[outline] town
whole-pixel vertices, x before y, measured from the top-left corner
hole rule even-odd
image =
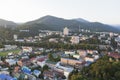
[[[69,80],[70,76],[73,71],[78,70],[78,72],[83,71],[84,67],[88,67],[92,64],[97,62],[96,61],[100,59],[105,56],[109,56],[109,61],[111,61],[115,59],[116,62],[120,60],[120,35],[119,33],[107,32],[94,32],[80,28],[79,28],[78,32],[74,32],[69,29],[70,28],[65,27],[62,32],[61,31],[39,30],[39,34],[33,37],[31,36],[29,37],[19,38],[19,35],[15,34],[13,36],[13,40],[11,41],[5,41],[1,43],[5,45],[4,46],[0,48],[0,80]],[[21,34],[23,32],[29,32],[29,30],[20,30]]]

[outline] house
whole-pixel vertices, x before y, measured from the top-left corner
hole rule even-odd
[[[73,58],[80,59],[80,55],[78,54],[76,54],[72,56],[75,57]]]
[[[25,52],[32,52],[32,47],[22,47],[22,51]]]
[[[33,74],[38,77],[41,73],[41,71],[37,70],[35,70],[34,69]]]
[[[66,36],[70,35],[69,34],[69,30],[66,26],[63,30],[63,34]]]
[[[116,59],[120,59],[120,54],[116,53],[108,53],[108,56],[112,57]]]
[[[31,74],[31,69],[29,67],[23,66],[21,69],[24,73],[29,74]]]
[[[13,78],[9,75],[4,74],[0,74],[0,80],[18,80],[15,78]]]
[[[3,70],[4,71],[0,71],[0,74],[5,74],[9,75],[10,72]]]
[[[53,71],[44,71],[43,74],[44,76],[44,80],[48,79],[49,80],[49,79],[52,80],[53,80],[53,79],[55,75]]]
[[[98,53],[98,51],[96,50],[87,50],[87,53],[91,54]]]
[[[88,61],[87,60],[85,66],[88,66],[92,63],[94,62]]]
[[[78,52],[81,57],[85,57],[87,55],[87,51],[85,50],[79,50],[78,49],[77,54]]]
[[[120,42],[120,35],[116,38],[115,39],[116,42]]]
[[[36,58],[32,58],[29,60],[33,63],[37,62],[37,59]]]
[[[18,42],[24,42],[26,40],[22,39],[18,39],[14,41]]]
[[[58,70],[62,73],[63,73],[66,78],[68,79],[69,74],[73,71],[73,68],[71,67],[69,67],[61,65],[61,62],[58,62],[55,67],[55,68],[53,69],[58,71]]]
[[[93,61],[95,61],[94,57],[85,57],[85,61],[95,62]]]
[[[79,37],[80,36],[72,36],[70,41],[71,41],[72,44],[78,44],[80,40]]]
[[[67,58],[61,58],[61,64],[65,64],[75,66],[77,62],[78,63],[82,63],[84,61],[80,60],[76,60]]]
[[[120,54],[118,53],[108,53],[108,56],[116,59],[117,62],[120,58]]]
[[[64,53],[67,55],[74,55],[75,53],[75,51],[65,51]]]
[[[42,67],[45,65],[45,60],[41,59],[38,59],[37,62],[38,65]]]
[[[14,69],[14,72],[18,72],[20,69],[19,65],[18,67],[17,65]]]
[[[55,38],[51,38],[50,37],[49,42],[53,42],[58,43],[57,39]]]
[[[12,65],[16,65],[17,61],[13,59],[6,59],[5,61],[11,66]]]
[[[17,63],[19,66],[23,66],[23,62],[20,60],[21,61],[17,61]]]
[[[4,47],[5,52],[7,50],[12,50],[17,48],[17,46],[15,45],[4,45],[5,49]]]
[[[55,66],[57,62],[54,62],[47,60],[45,64],[51,68],[53,69]]]

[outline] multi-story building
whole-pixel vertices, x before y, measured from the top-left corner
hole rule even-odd
[[[71,41],[72,44],[78,44],[80,40],[79,36],[72,36],[70,41]]]
[[[63,31],[63,34],[67,36],[68,34],[69,36],[69,30],[66,26]]]
[[[82,61],[78,60],[71,59],[65,58],[61,58],[61,63],[64,64],[75,66],[78,62],[80,64],[84,61],[80,60]]]

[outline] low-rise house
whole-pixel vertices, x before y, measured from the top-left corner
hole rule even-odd
[[[117,62],[120,58],[120,54],[118,53],[108,53],[108,56],[116,59]]]
[[[0,52],[4,51],[4,48],[0,48]]]
[[[67,58],[61,58],[61,64],[65,64],[75,66],[77,62],[78,63],[82,63],[84,61],[80,60],[76,60]]]
[[[13,78],[9,75],[4,74],[0,74],[0,80],[15,80],[17,79]]]
[[[12,65],[16,65],[17,61],[13,59],[6,59],[5,61],[11,66]]]
[[[54,76],[55,78],[55,73],[54,75],[53,71],[45,71],[43,72],[44,78],[44,80],[47,80],[45,79],[50,80],[48,79],[53,80]]]
[[[93,55],[94,59],[96,60],[100,58],[99,55]]]
[[[26,40],[22,39],[18,39],[14,41],[18,42],[24,42]]]
[[[29,60],[33,63],[37,62],[37,59],[36,58],[32,58]]]
[[[98,51],[96,50],[87,50],[87,53],[91,54],[98,53]]]
[[[38,77],[41,73],[41,71],[37,70],[35,70],[34,69],[33,74]]]
[[[41,59],[38,59],[37,62],[38,65],[42,67],[44,66],[46,61]]]
[[[17,63],[19,66],[23,66],[23,64],[22,60],[18,60],[20,61],[17,61]]]
[[[17,46],[15,45],[3,45],[5,46],[4,50],[12,50],[17,48]]]
[[[78,44],[80,40],[79,37],[80,36],[72,36],[70,41],[71,41],[72,44]]]
[[[117,58],[119,59],[120,58],[120,54],[116,53],[108,53],[108,56],[118,59]]]
[[[72,56],[75,57],[73,58],[80,59],[80,55],[78,54],[76,54]]]
[[[75,53],[75,51],[65,51],[64,53],[67,55],[74,55]]]
[[[55,66],[57,62],[54,62],[47,60],[45,64],[51,68],[53,69]]]
[[[22,47],[22,51],[25,52],[32,52],[32,47]]]
[[[116,38],[115,39],[116,42],[120,42],[120,35]]]
[[[94,57],[85,57],[85,61],[95,62],[93,61],[95,61]]]
[[[61,65],[61,62],[58,62],[55,67],[55,68],[53,69],[58,71],[58,70],[62,73],[63,73],[66,78],[68,79],[69,74],[73,71],[73,68],[71,67],[69,67]]]
[[[0,70],[0,74],[5,74],[9,75],[10,72],[8,71],[3,71],[5,70],[1,71]]]
[[[51,38],[50,37],[49,42],[53,42],[58,43],[57,39],[55,38]]]
[[[77,54],[78,52],[81,57],[85,57],[87,55],[87,51],[85,50],[79,50],[78,49]]]
[[[14,71],[15,73],[19,71],[20,69],[19,65],[18,67],[17,65],[14,69]]]

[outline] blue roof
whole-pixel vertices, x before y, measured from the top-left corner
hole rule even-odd
[[[22,69],[23,72],[29,74],[31,74],[31,69],[27,68],[29,67],[23,66]]]
[[[13,78],[9,75],[4,74],[0,74],[0,80],[18,80],[14,78]]]
[[[41,72],[39,70],[36,70],[32,71],[36,74]]]
[[[34,70],[33,73],[37,76],[39,76],[41,73],[42,72],[38,70]]]
[[[88,64],[90,64],[94,62],[88,61],[85,62]]]

